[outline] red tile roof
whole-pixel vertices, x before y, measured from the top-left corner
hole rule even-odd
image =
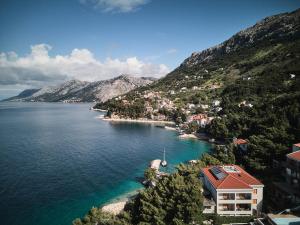
[[[288,157],[297,161],[300,161],[300,150],[293,152],[289,154],[287,154],[287,158]]]
[[[192,118],[192,120],[201,120],[207,118],[207,115],[205,114],[196,114],[198,115],[193,115]]]
[[[298,144],[294,144],[294,146],[299,147],[300,147],[300,143],[296,143]]]
[[[240,167],[236,165],[224,165],[227,166],[233,166],[239,172],[233,172],[225,171],[222,166],[217,167],[226,174],[226,177],[222,179],[217,179],[210,170],[213,166],[207,167],[202,169],[203,174],[207,177],[211,184],[217,189],[252,189],[251,185],[263,185],[261,182],[252,176]]]
[[[235,141],[234,139],[234,144],[239,145],[243,144],[247,144],[247,141],[243,139],[236,139]]]

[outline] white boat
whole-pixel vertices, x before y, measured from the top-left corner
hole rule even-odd
[[[167,161],[165,159],[165,148],[164,150],[163,161],[161,162],[161,166],[166,167],[167,165]]]

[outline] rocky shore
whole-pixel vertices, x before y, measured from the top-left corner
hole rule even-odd
[[[122,122],[128,122],[143,123],[147,123],[164,124],[168,124],[173,125],[176,124],[172,121],[165,121],[153,120],[137,119],[133,119],[117,118],[119,119],[115,118],[101,118],[105,121],[109,121]]]
[[[119,214],[122,210],[123,211],[126,204],[128,200],[129,199],[122,201],[114,203],[108,204],[102,207],[102,211],[111,213],[115,215]]]

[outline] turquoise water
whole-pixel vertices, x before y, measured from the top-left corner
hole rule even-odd
[[[128,193],[142,187],[138,181],[151,160],[162,157],[163,148],[166,148],[166,157],[169,164],[168,171],[178,163],[197,158],[204,152],[210,150],[210,145],[204,142],[178,139],[176,133],[147,124],[121,123],[110,123],[95,118],[102,113],[89,111],[90,104],[31,103],[0,103],[0,208],[1,224],[6,225],[70,225],[73,219],[81,217],[93,206],[97,206],[124,196]]]
[[[274,218],[276,219],[271,219],[278,225],[300,225],[300,218]]]

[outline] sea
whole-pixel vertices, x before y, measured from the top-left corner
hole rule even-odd
[[[151,124],[110,122],[104,121],[98,117],[105,113],[89,110],[92,104],[35,103],[14,102],[1,102],[0,107],[0,225],[71,225],[73,220],[83,216],[94,206],[96,207],[125,198],[143,187],[140,182],[144,172],[151,160],[162,159],[165,148],[168,163],[167,172],[173,172],[177,165],[200,157],[203,153],[211,150],[211,144],[197,140],[180,140],[176,132],[164,129]]]

